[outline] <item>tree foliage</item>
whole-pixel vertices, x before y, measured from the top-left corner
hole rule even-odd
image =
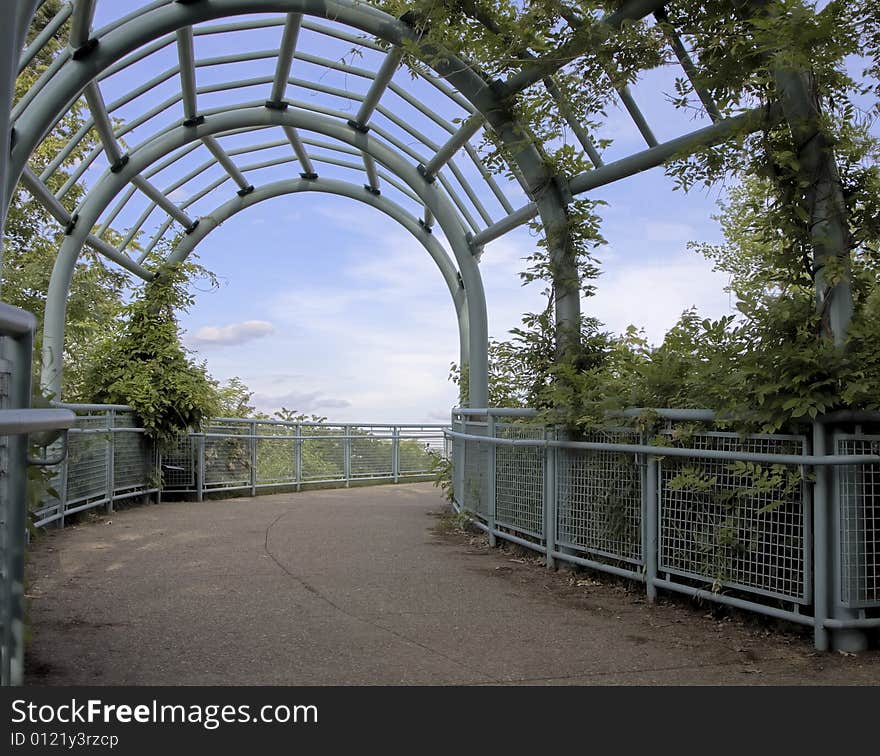
[[[102,343],[95,351],[87,376],[92,401],[130,404],[141,420],[148,435],[159,440],[169,440],[183,430],[200,428],[203,422],[219,413],[220,405],[216,384],[209,376],[204,365],[197,363],[190,357],[181,343],[177,313],[188,309],[194,300],[188,285],[192,272],[192,262],[163,267],[124,308],[124,320],[117,338]]]
[[[706,406],[718,409],[740,427],[770,430],[841,407],[877,409],[880,384],[877,266],[880,214],[877,141],[871,132],[880,75],[880,3],[815,2],[800,0],[682,0],[657,14],[655,22],[625,23],[619,34],[599,34],[589,22],[620,5],[610,2],[545,0],[524,4],[503,0],[416,2],[415,22],[429,44],[470,58],[488,82],[517,73],[531,59],[557,56],[563,65],[554,75],[554,83],[567,96],[578,121],[590,129],[602,123],[615,88],[635,80],[639,71],[673,63],[665,38],[674,29],[683,39],[697,65],[694,81],[680,75],[669,100],[679,109],[704,111],[710,98],[721,117],[780,101],[792,76],[800,77],[816,117],[811,123],[781,119],[779,109],[760,130],[670,161],[666,169],[679,189],[721,185],[730,191],[719,216],[725,239],[721,245],[693,245],[729,277],[738,315],[711,321],[689,309],[656,348],[634,327],[619,337],[603,333],[601,323],[583,321],[579,353],[560,356],[551,313],[559,276],[546,252],[555,242],[548,232],[531,258],[523,279],[547,281],[547,310],[527,316],[508,342],[493,343],[490,389],[498,398],[555,409],[572,426],[601,422],[607,409],[625,406]],[[521,138],[542,141],[547,172],[566,179],[591,167],[571,158],[573,138],[544,80],[529,87],[504,105],[521,120]],[[601,241],[598,204],[569,206],[574,256],[584,296],[590,296],[599,269],[592,252]],[[845,349],[836,349],[829,339],[824,303],[815,293],[819,271],[830,288],[845,282],[852,287],[854,313]],[[833,259],[821,256],[826,239],[817,233],[817,203],[835,191],[841,200],[832,210],[844,227],[844,247]],[[489,134],[483,150],[498,170],[516,147],[501,144]],[[589,40],[589,55],[567,58],[564,51]],[[862,70],[853,74],[853,60],[862,62]],[[808,160],[810,143],[820,145]]]

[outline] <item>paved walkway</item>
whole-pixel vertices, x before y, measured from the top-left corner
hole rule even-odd
[[[33,637],[28,664],[29,684],[593,684],[658,684],[880,683],[880,655],[874,652],[858,657],[813,653],[808,637],[769,632],[758,623],[714,619],[703,610],[676,602],[648,607],[637,588],[633,591],[562,571],[553,573],[510,551],[489,550],[475,538],[437,532],[442,500],[429,483],[313,492],[246,499],[142,506],[48,535],[34,547],[30,564],[30,616]]]

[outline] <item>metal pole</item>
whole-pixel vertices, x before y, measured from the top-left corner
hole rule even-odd
[[[350,426],[345,426],[344,431],[344,438],[342,439],[343,447],[343,475],[346,488],[350,487],[351,473],[351,430]]]
[[[848,472],[838,466],[828,474],[829,493],[828,502],[832,554],[831,567],[831,616],[836,620],[852,620],[858,618],[858,611],[847,607],[843,593],[843,582],[851,577],[844,574],[844,549],[848,550],[847,560],[850,564],[857,554],[850,553],[860,547],[856,539],[847,538],[845,544],[842,523],[842,507],[840,477]],[[854,653],[865,651],[868,647],[868,636],[865,630],[857,628],[842,628],[831,630],[832,649],[840,651]],[[831,454],[837,454],[839,431],[834,429],[831,436]],[[829,425],[822,425],[827,434]],[[851,501],[850,506],[856,503]]]
[[[545,559],[546,566],[550,569],[556,569],[556,561],[553,554],[556,550],[556,533],[558,496],[557,477],[557,462],[559,450],[549,446],[544,449],[544,533],[546,550]],[[554,431],[545,428],[545,438],[555,435]]]
[[[303,471],[302,458],[302,447],[303,443],[302,432],[302,424],[296,424],[295,429],[294,452],[295,476],[297,493],[302,490],[302,475]]]
[[[205,468],[205,439],[203,434],[196,435],[196,497],[198,502],[202,502],[204,498]]]
[[[654,455],[644,455],[645,463],[643,467],[643,478],[642,503],[645,526],[645,535],[643,549],[646,577],[646,592],[648,601],[652,603],[656,600],[657,590],[655,581],[657,577],[659,556],[658,551],[658,526],[660,501],[658,487],[659,467],[657,459]],[[643,443],[648,443],[643,434]]]
[[[824,651],[829,649],[829,633],[824,624],[829,615],[829,597],[828,585],[829,573],[828,556],[830,545],[828,537],[828,508],[827,504],[828,482],[828,469],[823,466],[815,468],[815,477],[813,499],[813,571],[814,617],[815,621],[814,632],[814,645],[817,650]],[[826,455],[825,426],[814,420],[813,425],[813,455]]]
[[[394,483],[398,483],[400,474],[400,430],[398,426],[393,427],[392,442],[392,475]]]
[[[257,493],[257,452],[258,448],[257,434],[257,422],[250,422],[249,427],[251,436],[250,441],[250,484],[251,496],[255,497]]]
[[[489,544],[493,548],[496,544],[496,508],[497,504],[496,483],[496,448],[494,444],[489,444],[487,451],[487,521]],[[496,433],[496,423],[494,417],[488,415],[487,422],[486,436],[495,437]]]
[[[110,410],[105,413],[107,430],[108,435],[106,449],[107,456],[106,465],[106,496],[107,500],[105,510],[107,514],[112,514],[113,510],[113,503],[115,491],[115,434],[113,430],[115,426],[115,410]]]

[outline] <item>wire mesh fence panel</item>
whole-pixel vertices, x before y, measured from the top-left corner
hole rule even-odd
[[[77,418],[74,428],[69,432],[68,441],[66,496],[68,506],[95,499],[106,499],[109,469],[108,463],[109,443],[109,431],[107,427],[107,418],[103,415],[91,415]]]
[[[435,431],[429,432],[424,430],[407,428],[401,431],[402,437],[399,442],[399,472],[401,476],[415,476],[431,474],[438,458],[443,454],[443,437]]]
[[[800,603],[810,601],[809,572],[810,524],[805,505],[805,482],[799,466],[734,461],[666,457],[660,462],[659,570],[711,584],[713,591],[726,587]],[[798,436],[757,436],[744,438],[732,433],[709,432],[694,435],[686,444],[691,448],[767,454],[804,454],[805,440]]]
[[[280,436],[276,438],[268,438],[262,437],[256,440],[256,481],[258,485],[287,484],[297,483],[296,466],[296,439],[291,436]]]
[[[132,429],[127,431],[116,431],[113,438],[114,444],[114,492],[130,491],[140,489],[146,490],[158,486],[157,476],[155,444],[138,428],[135,416],[130,413],[115,413],[114,426],[118,429]]]
[[[251,453],[252,438],[237,436],[221,437],[205,435],[204,444],[204,489],[243,487],[250,486],[252,464]]]
[[[544,537],[544,449],[525,447],[497,446],[495,452],[495,520],[497,524],[539,539]],[[495,437],[506,439],[540,439],[544,437],[544,428],[515,424],[495,423]]]
[[[188,435],[180,434],[172,441],[164,442],[160,451],[160,467],[163,489],[170,492],[187,491],[195,490],[196,484],[196,443],[194,437]]]
[[[483,442],[471,440],[465,440],[463,453],[464,461],[463,490],[461,500],[462,505],[466,510],[480,515],[484,518],[488,516],[488,477],[487,473],[488,453],[488,445]],[[486,424],[464,422],[464,432],[473,435],[486,435]]]
[[[642,525],[642,483],[641,468],[633,454],[610,451],[587,451],[559,449],[557,453],[557,513],[556,536],[557,544],[573,550],[637,565],[643,564]],[[626,430],[593,432],[582,440],[591,442],[638,443],[638,433]]]
[[[352,437],[350,441],[351,457],[351,478],[387,478],[393,476],[393,441],[390,437],[392,433],[392,428],[382,429],[375,428],[367,429],[352,428],[350,432]]]
[[[305,425],[302,430],[303,437],[302,444],[302,475],[303,481],[333,481],[345,479],[345,446],[344,441],[345,431],[344,427],[332,426],[317,427]]]
[[[839,518],[840,526],[840,573],[839,577],[841,602],[852,607],[880,607],[880,465],[876,464],[843,466],[837,469],[837,486],[840,504]],[[880,436],[848,435],[837,437],[836,444],[836,454],[880,455]]]

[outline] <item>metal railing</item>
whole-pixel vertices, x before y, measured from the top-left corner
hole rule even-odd
[[[32,314],[0,302],[0,685],[21,685],[23,673],[23,645],[24,561],[27,515],[27,475],[29,434],[69,427],[72,421],[72,412],[58,409],[31,409],[31,361],[36,320]]]
[[[67,457],[56,467],[42,505],[31,512],[33,525],[64,524],[66,516],[102,506],[108,513],[118,501],[154,494],[195,495],[197,501],[212,493],[236,492],[254,495],[261,491],[300,488],[310,485],[347,485],[372,481],[391,482],[420,480],[432,475],[438,458],[445,458],[447,445],[441,424],[335,424],[258,419],[216,418],[201,432],[184,434],[159,449],[138,426],[130,406],[116,405],[59,404],[77,416],[68,434]]]
[[[846,418],[848,423],[815,422],[808,433],[741,436],[718,428],[710,411],[676,410],[652,411],[659,424],[645,431],[623,426],[594,431],[574,441],[541,424],[533,410],[454,409],[451,430],[455,507],[472,514],[494,544],[499,537],[544,554],[548,567],[566,561],[643,582],[652,602],[661,588],[814,627],[816,648],[859,649],[866,644],[865,631],[880,626],[880,435],[866,434],[865,427],[880,429],[880,415],[866,414]]]
[[[340,484],[347,486],[358,482],[415,480],[432,475],[437,458],[447,456],[444,428],[441,424],[336,424],[258,419],[219,418],[215,420],[202,432],[180,437],[176,444],[162,450],[161,461],[165,492],[194,493],[199,501],[206,494],[221,491],[248,491],[255,496],[259,490],[286,488],[301,489],[303,485]]]
[[[67,453],[59,465],[51,466],[52,476],[42,504],[30,512],[34,527],[57,523],[62,526],[69,515],[100,507],[111,513],[115,502],[158,493],[161,486],[158,464],[158,453],[154,444],[139,426],[130,407],[119,405],[58,404],[76,414],[73,425],[68,432]]]

